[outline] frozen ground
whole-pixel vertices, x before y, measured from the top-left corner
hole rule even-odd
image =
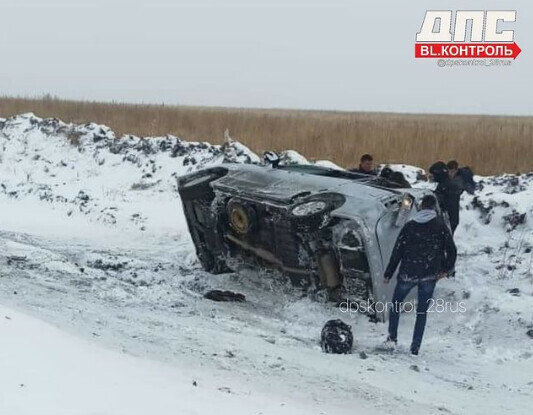
[[[175,186],[175,177],[203,166],[227,161],[258,162],[257,156],[235,141],[221,146],[184,142],[173,136],[143,140],[132,136],[116,140],[110,129],[92,124],[77,126],[27,115],[0,121],[1,162],[0,167],[0,336],[0,414],[100,414],[173,413],[320,414],[364,413],[375,414],[528,414],[533,403],[533,340],[526,333],[533,328],[532,226],[528,221],[533,209],[533,178],[527,175],[480,178],[483,187],[476,197],[464,196],[462,222],[457,234],[460,255],[455,279],[440,283],[436,295],[454,306],[464,301],[466,312],[431,313],[421,355],[415,359],[407,353],[414,316],[402,317],[399,349],[392,354],[375,351],[385,336],[385,327],[357,314],[347,314],[334,307],[309,300],[277,276],[255,273],[212,276],[200,270],[185,224]],[[356,341],[352,356],[324,355],[317,342],[324,322],[331,318],[341,318],[352,325]],[[203,299],[202,294],[213,287],[245,293],[246,303],[216,303]],[[285,161],[305,162],[297,153],[287,152]],[[412,181],[417,177],[414,170],[403,166]]]
[[[224,386],[228,381],[206,368],[197,368],[193,371],[187,368],[133,357],[127,354],[105,349],[67,334],[47,324],[4,307],[0,307],[2,340],[0,347],[3,359],[1,367],[0,386],[1,390],[0,403],[3,414],[109,414],[142,415],[150,413],[161,414],[199,414],[220,413],[247,414],[250,407],[261,407],[264,413],[289,413],[306,414],[307,403],[280,392],[275,395],[268,389],[249,392],[239,379],[231,383],[234,390]]]

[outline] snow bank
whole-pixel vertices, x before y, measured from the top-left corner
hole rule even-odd
[[[185,142],[174,136],[141,138],[127,135],[118,140],[109,128],[91,123],[80,125],[66,124],[56,119],[41,119],[29,113],[0,121],[0,181],[0,191],[4,201],[14,201],[35,204],[36,210],[59,211],[63,220],[68,217],[93,223],[128,228],[135,227],[143,232],[149,227],[154,231],[161,231],[173,226],[177,215],[172,214],[178,209],[176,194],[176,177],[201,168],[226,161],[241,162],[257,162],[257,156],[240,143],[229,143],[219,146],[202,143]],[[22,218],[15,221],[16,226],[33,218]],[[156,214],[163,209],[168,213],[163,215]]]
[[[175,136],[155,137],[139,137],[128,135],[118,138],[112,130],[106,126],[89,123],[81,125],[67,124],[55,118],[41,119],[30,113],[0,120],[0,198],[7,206],[13,206],[9,220],[4,229],[18,230],[46,228],[46,231],[63,229],[57,221],[68,219],[89,224],[87,232],[92,233],[90,228],[96,226],[96,232],[102,232],[102,225],[127,230],[133,228],[159,234],[176,228],[176,211],[180,209],[176,186],[176,178],[196,170],[225,162],[246,163],[260,163],[262,159],[244,145],[227,137],[223,145],[212,145],[208,143],[187,142]],[[282,164],[309,163],[304,157],[294,151],[288,151],[281,154]],[[27,217],[16,216],[17,206],[21,205],[32,206],[37,216]]]

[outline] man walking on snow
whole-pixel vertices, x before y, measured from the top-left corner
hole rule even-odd
[[[412,289],[417,287],[418,292],[417,313],[411,348],[411,353],[417,356],[421,344],[426,323],[427,313],[437,280],[446,277],[454,268],[456,257],[456,248],[450,231],[444,222],[436,214],[436,206],[437,202],[434,196],[428,195],[422,199],[420,211],[404,226],[399,235],[394,248],[387,268],[384,275],[385,283],[389,283],[399,264],[398,280],[394,292],[392,301],[393,305],[389,317],[389,329],[388,342],[396,343],[401,304]]]

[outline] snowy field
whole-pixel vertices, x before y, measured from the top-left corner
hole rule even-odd
[[[173,136],[144,139],[128,136],[117,139],[109,128],[93,124],[72,125],[27,114],[0,121],[0,381],[0,414],[27,415],[204,414],[210,413],[261,414],[530,414],[533,403],[533,239],[530,219],[533,212],[533,175],[476,178],[482,183],[476,197],[463,196],[461,224],[456,235],[459,252],[456,278],[440,282],[435,295],[453,305],[464,301],[466,312],[437,312],[430,314],[421,355],[413,358],[408,352],[414,315],[402,316],[398,349],[391,354],[375,350],[386,336],[386,326],[369,322],[364,315],[344,313],[331,305],[312,301],[290,287],[283,278],[265,273],[210,275],[200,270],[187,229],[176,188],[176,176],[225,161],[258,162],[258,157],[236,141],[220,146],[185,142]],[[352,355],[326,355],[320,351],[319,336],[324,322],[337,317],[351,324],[356,341]],[[217,288],[245,293],[246,303],[216,303],[202,298],[205,291]],[[284,162],[308,162],[296,152],[286,152]],[[414,168],[397,166],[405,170],[412,182],[420,186]]]

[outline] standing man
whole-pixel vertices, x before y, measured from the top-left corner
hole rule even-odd
[[[437,201],[433,195],[427,195],[422,199],[420,211],[402,229],[396,242],[387,268],[384,275],[384,282],[388,284],[399,265],[398,279],[392,299],[393,307],[390,312],[387,342],[396,344],[400,310],[401,304],[412,289],[417,287],[418,292],[417,315],[410,351],[414,355],[418,355],[422,340],[426,323],[427,312],[437,281],[445,277],[453,270],[456,259],[456,248],[451,234],[445,223],[437,217],[436,208]]]
[[[435,193],[438,199],[440,207],[447,213],[450,221],[450,225],[453,235],[459,223],[460,199],[462,193],[464,189],[457,180],[452,179],[447,165],[444,162],[440,161],[435,163],[430,167],[429,172],[433,177],[434,181],[438,183]]]
[[[450,222],[453,235],[459,223],[460,202],[461,194],[466,190],[469,194],[473,194],[475,189],[475,183],[473,177],[473,173],[471,169],[467,167],[459,168],[458,161],[452,160],[446,164],[441,161],[435,163],[430,167],[429,172],[433,177],[434,181],[438,183],[435,193],[442,209],[447,212]]]
[[[372,155],[368,154],[364,154],[360,159],[360,163],[358,168],[349,169],[348,171],[352,172],[357,173],[376,176],[377,174],[374,168]]]
[[[457,174],[459,170],[459,165],[457,161],[455,160],[450,160],[446,165],[448,169],[448,171],[450,178],[454,179],[454,178],[458,177]]]
[[[469,167],[465,167],[459,168],[459,163],[455,160],[450,160],[447,164],[448,169],[450,178],[457,183],[458,186],[465,191],[470,194],[474,194],[475,189],[476,185],[473,177],[474,175],[473,171]]]

